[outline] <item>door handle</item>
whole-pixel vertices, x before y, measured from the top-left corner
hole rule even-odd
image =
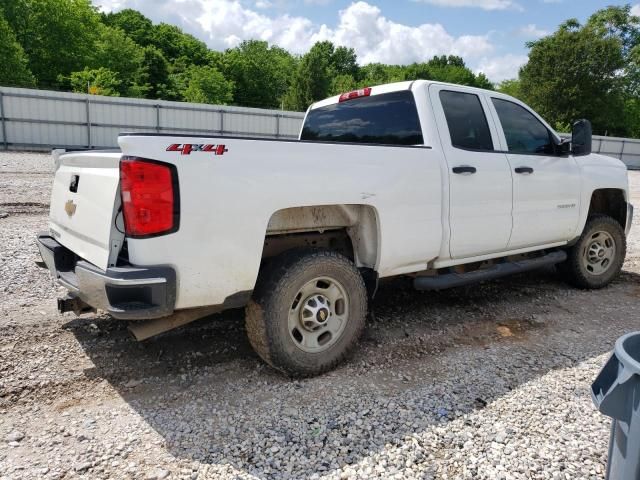
[[[530,167],[516,167],[515,169],[515,173],[522,174],[532,174],[534,171],[534,169]]]
[[[457,166],[452,168],[453,173],[458,174],[475,174],[477,170],[476,168],[472,166],[468,166],[464,165],[465,166]]]

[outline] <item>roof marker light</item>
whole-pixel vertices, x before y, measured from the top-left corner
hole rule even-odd
[[[371,95],[372,87],[367,87],[362,89],[356,90],[350,92],[344,93],[339,97],[339,102],[342,102],[358,98],[364,97],[368,97]]]

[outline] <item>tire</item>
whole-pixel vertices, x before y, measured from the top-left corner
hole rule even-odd
[[[620,273],[626,254],[626,237],[622,227],[614,218],[604,215],[596,215],[589,217],[582,234],[576,244],[567,250],[568,259],[558,266],[560,271],[568,282],[574,286],[584,289],[600,289],[610,284]]]
[[[250,343],[258,355],[272,367],[290,376],[297,377],[313,376],[329,371],[341,363],[356,344],[364,328],[367,309],[367,293],[362,276],[353,263],[338,253],[326,250],[306,249],[287,252],[274,259],[261,271],[252,299],[246,307],[246,328]]]

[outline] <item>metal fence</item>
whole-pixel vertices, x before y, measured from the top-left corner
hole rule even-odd
[[[626,164],[629,169],[640,170],[640,139],[634,139],[615,137],[593,136],[592,151],[598,153],[620,159]],[[563,137],[567,137],[570,135],[562,134]]]
[[[166,133],[187,133],[197,135],[242,135],[259,137],[292,139],[297,137],[304,114],[296,112],[149,100],[100,96],[4,87],[0,87],[0,144],[6,149],[50,149],[54,147],[73,148],[115,148],[118,134],[124,131]],[[640,169],[640,139],[594,136],[593,151],[621,159],[630,168]]]
[[[304,114],[296,112],[163,101],[100,96],[4,87],[0,87],[0,145],[7,149],[50,149],[55,147],[74,148],[117,148],[117,137],[120,132],[169,133],[203,135],[237,135],[284,139],[297,138]]]

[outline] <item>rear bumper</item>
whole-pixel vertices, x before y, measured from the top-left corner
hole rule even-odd
[[[143,267],[126,266],[108,268],[104,271],[78,257],[51,237],[47,232],[38,236],[37,243],[42,259],[56,280],[70,291],[72,297],[78,298],[91,307],[105,311],[117,319],[132,320],[142,320],[160,318],[172,314],[175,308],[176,292],[176,274],[172,268],[163,266]]]

